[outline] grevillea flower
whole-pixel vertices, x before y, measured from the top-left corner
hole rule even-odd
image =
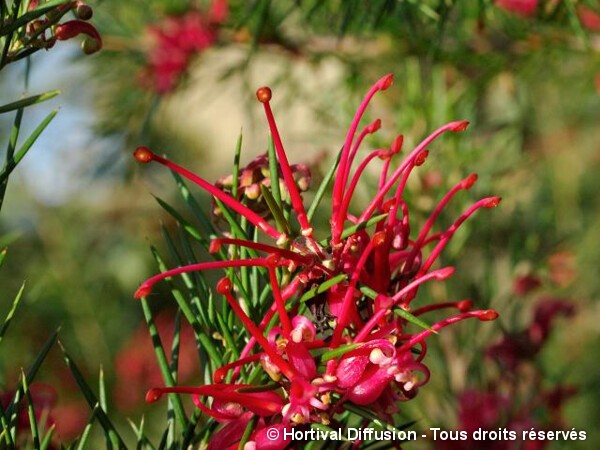
[[[168,17],[161,22],[148,27],[148,33],[152,42],[147,59],[147,66],[142,73],[142,84],[160,94],[168,93],[174,89],[182,76],[186,71],[193,57],[199,53],[213,46],[216,42],[220,24],[226,20],[228,13],[228,2],[224,0],[214,0],[207,13],[191,10],[181,16],[173,17]]]
[[[533,359],[541,350],[549,337],[552,325],[555,319],[560,316],[569,317],[573,315],[575,311],[573,304],[566,300],[543,297],[539,299],[534,311],[534,316],[529,326],[522,330],[514,333],[508,333],[498,342],[489,347],[487,351],[488,356],[498,361],[502,366],[513,372],[522,362]]]
[[[484,390],[468,390],[459,395],[458,402],[458,429],[466,432],[466,439],[438,441],[435,448],[443,450],[474,450],[483,448],[495,450],[512,450],[516,448],[530,450],[542,450],[548,447],[550,441],[538,438],[528,439],[523,439],[523,433],[532,430],[559,430],[564,428],[561,416],[562,407],[565,401],[575,393],[574,388],[567,386],[560,386],[547,390],[535,385],[535,391],[531,392],[525,399],[521,399],[516,391],[510,394],[501,392],[499,388],[495,387]],[[515,433],[512,440],[508,433]],[[490,436],[489,432],[496,433]]]
[[[583,5],[578,5],[577,9],[577,13],[580,21],[583,26],[589,30],[595,32],[600,32],[600,15],[597,10],[587,7]],[[600,4],[596,5],[600,7]]]
[[[214,384],[197,387],[154,388],[146,398],[153,402],[165,393],[191,393],[198,407],[217,420],[226,423],[219,433],[234,441],[249,414],[261,417],[266,426],[286,427],[309,423],[327,424],[350,403],[371,409],[382,416],[391,413],[396,402],[411,399],[431,375],[424,362],[427,351],[425,339],[447,326],[471,318],[486,321],[497,319],[498,313],[492,310],[472,310],[471,300],[426,304],[417,295],[421,284],[453,276],[454,267],[435,268],[441,253],[460,226],[478,210],[498,206],[500,197],[487,197],[474,202],[446,229],[434,232],[436,220],[455,195],[472,187],[478,176],[471,174],[454,186],[439,202],[418,232],[411,231],[408,205],[403,195],[410,173],[426,162],[432,142],[444,133],[464,131],[469,123],[465,121],[451,122],[437,129],[396,164],[391,161],[402,150],[403,138],[399,135],[387,149],[374,149],[358,163],[360,143],[382,126],[379,119],[359,130],[361,120],[372,98],[392,85],[392,74],[383,77],[371,87],[355,115],[342,148],[333,187],[329,236],[323,241],[311,224],[301,196],[297,170],[289,163],[270,104],[272,93],[266,86],[257,90],[257,97],[263,107],[274,145],[278,168],[296,223],[284,227],[270,223],[270,217],[250,207],[218,186],[142,146],[133,153],[137,162],[162,164],[198,185],[273,241],[272,244],[228,237],[214,238],[209,250],[215,254],[223,245],[245,247],[262,256],[222,261],[202,262],[169,270],[144,281],[135,293],[136,298],[147,296],[158,281],[187,272],[242,267],[262,267],[268,277],[272,302],[260,323],[254,323],[235,298],[233,282],[228,277],[221,279],[216,287],[250,335],[238,359],[214,372]],[[377,193],[359,213],[352,213],[354,193],[368,165],[383,160]],[[275,384],[250,386],[238,381],[241,367],[258,364]],[[455,310],[459,312],[429,326],[419,317],[438,310]],[[265,449],[259,441],[265,428],[256,427],[248,444]],[[291,307],[292,301],[310,297],[310,308]],[[276,315],[276,326],[268,327]],[[287,442],[278,442],[279,448],[284,448]],[[278,278],[277,271],[286,275]]]

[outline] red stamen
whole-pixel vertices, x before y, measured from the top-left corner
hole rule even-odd
[[[444,208],[459,190],[464,189],[466,190],[471,188],[477,179],[477,174],[471,174],[456,185],[448,192],[445,195],[436,206],[431,214],[423,226],[414,244],[413,249],[405,264],[405,271],[409,271],[412,270],[412,266],[415,258],[424,245],[427,235]]]
[[[220,367],[213,373],[213,379],[214,383],[221,383],[224,379],[227,373],[231,369],[250,363],[258,361],[263,353],[257,353],[250,356],[242,358],[238,360]]]
[[[431,326],[432,330],[426,330],[415,335],[407,342],[398,348],[397,351],[399,353],[407,351],[416,344],[422,341],[431,334],[438,331],[443,328],[454,323],[470,318],[476,318],[482,321],[490,321],[494,320],[499,316],[497,312],[493,310],[478,310],[464,313],[453,317],[448,318]]]
[[[428,271],[456,231],[474,212],[483,207],[490,208],[497,206],[500,201],[500,197],[488,197],[480,200],[467,209],[441,236],[440,240],[419,271],[417,275],[418,276]]]
[[[134,294],[134,298],[139,298],[144,297],[151,293],[153,287],[157,282],[169,277],[195,271],[209,270],[233,267],[248,267],[259,266],[266,267],[271,263],[265,258],[251,258],[249,259],[244,259],[228,261],[217,261],[198,263],[180,267],[163,272],[152,277],[143,282]],[[286,265],[282,262],[279,262],[278,265]]]
[[[134,157],[140,162],[145,163],[151,161],[155,161],[167,167],[193,182],[206,191],[223,202],[226,205],[238,213],[246,217],[252,223],[274,239],[287,239],[286,235],[278,231],[261,217],[256,213],[232,197],[192,172],[166,159],[155,154],[145,147],[138,147],[134,153]]]
[[[368,105],[373,97],[378,91],[387,89],[393,82],[393,74],[388,74],[376,82],[369,90],[359,107],[349,128],[340,158],[340,163],[337,176],[334,185],[332,203],[332,216],[331,220],[332,226],[332,242],[335,247],[338,244],[343,230],[343,222],[345,218],[340,215],[340,206],[343,201],[344,192],[346,187],[344,183],[347,181],[350,168],[348,158],[349,157],[353,140],[360,121]]]
[[[291,202],[302,230],[302,235],[312,240],[312,236],[313,230],[309,223],[302,200],[294,179],[293,172],[288,161],[275,120],[270,106],[271,92],[268,87],[264,87],[257,90],[257,98],[263,105],[268,124],[272,135],[277,156],[284,180],[289,193]],[[315,242],[313,242],[315,248],[319,249]]]
[[[259,329],[246,314],[233,297],[231,293],[231,281],[226,277],[221,279],[217,285],[217,292],[225,296],[227,300],[234,312],[242,322],[252,336],[263,349],[266,354],[271,358],[271,361],[279,367],[284,375],[291,381],[297,373],[272,347]]]
[[[276,255],[280,257],[297,263],[306,266],[314,265],[315,259],[289,250],[283,249],[266,244],[259,243],[251,241],[233,238],[214,238],[209,245],[209,253],[214,253],[220,250],[222,244],[227,244],[239,246],[252,249],[263,252]]]
[[[363,251],[352,273],[350,281],[346,290],[342,304],[341,314],[337,319],[337,321],[331,341],[330,348],[336,348],[339,344],[344,330],[347,325],[348,317],[350,313],[350,308],[355,289],[360,277],[361,272],[375,246],[383,243],[379,235],[377,238],[373,237]],[[385,241],[385,234],[382,235]]]
[[[421,284],[432,279],[443,280],[452,276],[455,270],[453,267],[447,267],[429,273],[417,278],[402,289],[396,294],[390,298],[385,307],[383,307],[374,313],[369,320],[361,329],[354,339],[354,343],[362,342],[376,326],[380,319],[384,317],[402,297],[406,295]]]
[[[472,307],[474,303],[470,300],[464,300],[456,302],[445,302],[424,306],[413,311],[412,313],[415,317],[432,311],[435,311],[447,308],[455,308],[462,312],[468,312]]]
[[[268,391],[247,393],[239,392],[241,389],[255,387],[252,385],[242,384],[238,385],[218,384],[214,384],[195,387],[190,387],[180,386],[174,387],[154,388],[149,390],[146,396],[147,402],[154,402],[160,399],[162,395],[170,393],[183,394],[191,394],[197,396],[209,396],[222,401],[238,403],[256,414],[263,416],[268,416],[280,413],[283,403],[283,399],[273,392]]]
[[[368,164],[376,157],[389,153],[387,150],[378,149],[370,153],[360,164],[355,173],[345,194],[341,207],[340,216],[345,220],[350,202],[352,198],[354,192],[359,180]]]
[[[343,185],[346,186],[347,182],[347,177],[349,174],[359,148],[367,134],[371,134],[379,130],[381,126],[381,119],[377,119],[362,130],[353,146],[348,159],[348,165],[349,169],[346,175],[346,179],[343,180]]]
[[[380,175],[378,191],[382,189],[386,182],[387,176],[391,162],[391,157],[384,160],[384,164]],[[395,139],[390,148],[392,155],[399,153],[401,151],[404,140],[403,135],[399,135]]]
[[[469,123],[461,120],[456,122],[451,122],[439,128],[421,142],[407,157],[378,193],[372,200],[359,219],[361,222],[369,219],[379,204],[382,198],[384,197],[404,171],[413,161],[427,146],[439,136],[445,132],[449,131],[456,132],[463,131]]]
[[[269,277],[274,299],[275,304],[280,318],[285,338],[289,338],[292,328],[291,320],[290,319],[285,308],[285,304],[281,294],[280,288],[278,283],[274,265],[273,267],[271,264],[268,268],[269,273]]]

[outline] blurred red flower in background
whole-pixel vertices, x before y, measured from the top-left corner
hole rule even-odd
[[[214,0],[209,10],[205,12],[190,10],[181,16],[171,16],[156,24],[149,26],[147,30],[152,42],[147,57],[147,67],[142,71],[141,80],[143,86],[160,94],[166,94],[175,88],[186,71],[194,56],[212,46],[216,43],[220,24],[227,19],[228,11],[227,0]]]
[[[506,10],[524,17],[530,17],[535,15],[538,4],[538,0],[496,0],[495,4],[499,7]]]
[[[115,362],[116,383],[113,393],[114,400],[118,408],[127,411],[131,411],[144,402],[144,393],[150,388],[163,382],[160,370],[156,363],[156,358],[151,339],[148,334],[148,329],[146,324],[142,322],[133,334],[126,345],[122,348],[116,357]],[[195,340],[192,328],[187,322],[182,321],[180,333],[179,369],[178,376],[180,381],[189,381],[193,374],[197,373],[199,365],[195,344]],[[174,314],[169,311],[165,311],[155,317],[155,323],[162,341],[165,342],[166,348],[170,348],[170,344],[173,340],[174,322]]]

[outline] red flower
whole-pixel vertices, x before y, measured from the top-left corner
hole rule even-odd
[[[549,335],[551,328],[553,322],[557,316],[562,315],[568,317],[574,315],[574,306],[570,303],[564,300],[549,298],[541,298],[536,307],[534,313],[534,317],[530,325],[525,329],[515,333],[506,334],[499,342],[491,346],[487,351],[488,356],[492,357],[509,370],[514,371],[522,361],[530,360],[536,356],[543,347]]]
[[[148,335],[148,330],[145,323],[140,325],[117,355],[115,359],[115,369],[117,380],[113,394],[115,402],[120,410],[129,411],[140,405],[144,398],[143,393],[151,387],[161,383],[162,377],[159,369],[156,364],[156,359],[152,343]],[[180,382],[189,381],[196,372],[198,365],[198,355],[196,349],[193,331],[189,324],[182,322],[180,333],[180,347],[178,365],[178,378]],[[174,320],[174,315],[167,312],[158,315],[155,319],[155,323],[162,340],[169,346],[173,338]]]
[[[596,11],[586,6],[580,5],[577,9],[577,13],[582,25],[589,30],[596,32],[600,32],[600,14]]]
[[[181,77],[186,71],[193,57],[216,43],[219,25],[226,20],[228,14],[227,1],[223,0],[214,0],[208,13],[191,10],[181,17],[167,17],[163,22],[149,27],[148,32],[152,41],[151,49],[148,56],[147,67],[142,74],[142,81],[144,85],[160,94],[168,93],[176,87]]]
[[[416,395],[417,389],[429,380],[429,371],[423,363],[426,353],[425,338],[449,325],[470,318],[486,321],[496,319],[498,315],[494,310],[470,311],[473,302],[467,300],[412,307],[421,284],[434,280],[444,280],[454,273],[453,267],[432,270],[440,254],[459,227],[479,209],[497,207],[500,197],[488,197],[475,202],[448,229],[435,233],[431,232],[439,215],[457,193],[471,188],[477,178],[473,173],[451,189],[440,201],[415,237],[411,238],[408,206],[402,195],[411,171],[426,162],[429,145],[444,132],[462,132],[468,125],[466,121],[451,122],[438,129],[408,154],[393,173],[388,174],[391,158],[400,152],[403,139],[398,137],[388,149],[377,149],[368,154],[353,172],[352,167],[363,139],[381,127],[378,119],[357,134],[360,121],[373,96],[393,84],[393,75],[387,75],[374,84],[361,104],[352,122],[343,147],[333,189],[330,243],[318,242],[301,197],[297,171],[289,162],[270,106],[271,90],[265,87],[257,90],[257,98],[262,103],[273,140],[283,184],[300,228],[299,235],[274,227],[258,209],[244,204],[219,187],[141,146],[133,154],[141,163],[158,162],[197,184],[274,241],[274,245],[232,238],[214,238],[209,250],[215,253],[223,244],[250,248],[268,256],[226,261],[203,262],[166,271],[142,282],[134,297],[148,296],[156,282],[185,272],[259,265],[267,270],[274,302],[260,323],[254,323],[241,307],[232,293],[232,282],[224,277],[216,287],[251,336],[237,360],[214,372],[214,384],[196,387],[156,388],[149,392],[148,399],[154,401],[164,392],[187,392],[193,394],[198,407],[215,418],[228,423],[222,430],[223,436],[236,436],[241,423],[249,412],[265,418],[265,423],[280,427],[313,422],[329,423],[330,417],[343,409],[347,400],[386,414],[392,406],[383,396],[397,400],[408,400]],[[339,281],[313,299],[316,310],[321,307],[330,320],[319,328],[307,318],[288,311],[286,304],[291,297],[301,295],[311,288],[333,278]],[[377,158],[384,160],[378,192],[359,215],[351,215],[353,193],[367,166]],[[256,386],[252,390],[236,381],[242,366],[259,363],[278,387]],[[429,312],[449,308],[461,312],[428,327],[416,317]],[[277,266],[285,270],[290,281],[280,287],[276,273]],[[419,332],[409,332],[408,321],[427,328]],[[270,330],[266,327],[277,313],[280,322]],[[210,408],[200,400],[203,396],[214,398]],[[228,371],[233,371],[230,383],[222,383]],[[369,220],[375,229],[370,233],[365,229]],[[257,448],[265,448],[258,444],[260,431],[255,430]],[[226,411],[221,410],[221,402],[229,402]],[[248,186],[261,181],[254,178]],[[259,352],[251,353],[256,344]],[[315,321],[320,313],[314,312]]]

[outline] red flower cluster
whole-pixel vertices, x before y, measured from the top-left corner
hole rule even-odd
[[[206,180],[141,146],[133,154],[139,163],[158,162],[198,185],[274,240],[274,245],[226,237],[213,239],[210,250],[214,252],[224,245],[247,247],[265,255],[260,257],[198,263],[164,272],[143,282],[135,294],[136,299],[148,295],[156,282],[185,272],[246,266],[261,266],[269,273],[272,305],[260,323],[253,322],[234,297],[232,281],[223,277],[216,287],[251,336],[237,361],[222,367],[214,373],[213,384],[196,387],[155,388],[148,392],[147,401],[156,401],[165,393],[191,393],[198,408],[226,425],[214,436],[209,448],[236,448],[251,417],[259,416],[247,448],[282,449],[288,445],[282,432],[279,440],[267,440],[265,436],[270,428],[281,430],[302,424],[317,423],[327,424],[350,403],[368,408],[381,417],[388,419],[399,401],[411,399],[429,378],[429,371],[423,362],[427,352],[425,338],[449,325],[470,318],[486,321],[497,319],[498,314],[492,310],[471,310],[472,302],[467,300],[413,307],[420,285],[433,280],[444,280],[454,273],[454,267],[433,268],[440,254],[460,226],[479,209],[496,207],[501,199],[497,197],[483,198],[468,208],[445,231],[432,232],[436,219],[456,194],[472,187],[477,178],[473,173],[451,189],[440,201],[417,235],[411,237],[409,211],[403,192],[411,172],[426,161],[430,144],[444,132],[462,132],[469,124],[463,121],[447,123],[426,138],[392,171],[391,160],[401,151],[403,140],[399,135],[388,149],[375,149],[353,168],[362,140],[381,127],[379,119],[358,131],[364,113],[374,95],[389,88],[393,81],[392,74],[383,77],[372,86],[360,106],[352,122],[342,149],[332,194],[330,239],[317,241],[299,191],[294,171],[288,161],[270,105],[271,91],[266,86],[257,90],[257,98],[263,105],[288,198],[300,229],[298,235],[276,228],[264,217]],[[359,215],[349,213],[354,192],[367,166],[375,159],[384,160],[377,193]],[[291,301],[327,281],[332,285],[312,300],[316,308],[312,318],[299,314]],[[249,385],[237,381],[242,366],[259,364],[276,385]],[[440,309],[455,309],[459,312],[429,327],[418,316]],[[277,268],[287,274],[285,284],[279,285]],[[276,314],[279,325],[267,328]],[[411,332],[411,322],[424,329]],[[204,402],[204,396],[213,398],[210,407]]]
[[[487,355],[498,363],[501,369],[492,383],[482,389],[469,389],[460,394],[458,401],[458,426],[460,430],[466,432],[464,441],[447,441],[439,443],[438,447],[443,450],[488,448],[494,450],[510,450],[514,449],[541,450],[547,447],[550,442],[542,438],[524,437],[523,433],[532,430],[560,430],[566,427],[562,418],[562,409],[565,402],[578,392],[573,386],[562,384],[550,387],[543,386],[542,381],[546,379],[540,366],[530,364],[540,352],[546,343],[554,321],[558,316],[572,316],[574,312],[573,304],[564,300],[545,297],[540,297],[535,307],[532,320],[528,326],[517,332],[505,334],[501,340],[488,348]],[[533,275],[526,275],[515,279],[515,293],[519,296],[523,296],[540,287],[542,283],[540,279]],[[512,434],[515,439],[485,434],[481,430],[498,433],[500,429]]]
[[[152,40],[152,44],[147,62],[147,67],[142,73],[142,84],[160,94],[168,93],[174,89],[195,55],[214,45],[217,39],[219,25],[226,20],[228,13],[227,0],[214,0],[208,13],[191,10],[178,17],[167,17],[163,22],[148,27],[148,32]]]
[[[547,440],[538,438],[523,438],[523,433],[532,430],[551,430],[555,432],[563,427],[561,412],[564,402],[577,392],[571,387],[560,386],[547,390],[540,390],[539,386],[521,405],[518,400],[518,393],[504,394],[496,387],[483,391],[471,390],[463,392],[459,397],[459,430],[466,432],[466,439],[458,441],[449,440],[436,442],[436,448],[443,450],[475,450],[483,448],[494,450],[543,450],[551,443]],[[546,421],[540,421],[539,417],[546,417]]]

